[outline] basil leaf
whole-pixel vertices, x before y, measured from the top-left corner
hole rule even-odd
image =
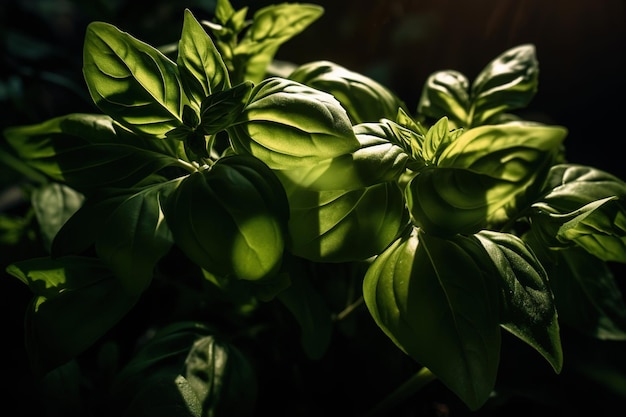
[[[539,69],[534,44],[525,44],[507,50],[491,62],[481,71],[472,84],[471,92],[473,115],[470,125],[475,126],[486,124],[497,115],[509,110],[522,108],[529,104],[537,90]]]
[[[538,174],[552,162],[567,132],[562,127],[514,125],[485,126],[466,130],[441,152],[435,167],[427,167],[419,172],[409,183],[406,189],[407,204],[415,223],[437,235],[449,235],[457,233],[472,234],[485,227],[508,205],[514,204],[518,195],[525,192],[526,188],[535,182]]]
[[[468,91],[469,85],[469,81],[466,76],[457,71],[449,70],[445,71],[438,71],[432,74],[427,78],[420,97],[417,110],[419,115],[438,120],[443,117],[447,117],[459,127],[470,127],[468,121],[471,102]]]
[[[367,270],[363,284],[363,293],[366,305],[375,321],[382,330],[399,348],[416,361],[429,369],[472,410],[478,409],[487,401],[495,384],[499,362],[501,340],[497,300],[498,296],[496,284],[487,274],[491,261],[476,239],[458,235],[451,239],[441,239],[413,227],[409,233],[395,241],[376,258]]]
[[[220,54],[217,50],[211,39],[189,9],[185,9],[183,27],[178,49],[177,63],[184,91],[198,111],[204,99],[211,94],[230,88],[230,81],[228,72]]]
[[[287,189],[290,208],[289,230],[290,234],[290,250],[293,254],[310,260],[324,262],[340,262],[362,260],[378,254],[393,241],[407,224],[408,218],[403,202],[401,191],[396,182],[385,182],[362,188],[352,190],[316,191],[296,187]]]
[[[162,206],[168,194],[175,189],[176,181],[147,187],[128,196],[113,210],[105,221],[95,241],[95,248],[99,258],[103,260],[121,281],[129,293],[141,293],[146,289],[152,280],[156,264],[171,248],[173,241],[170,231],[164,219]]]
[[[38,188],[34,189],[31,195],[31,202],[41,230],[44,246],[49,250],[52,244],[54,238],[63,225],[82,205],[84,201],[84,196],[71,188],[59,183],[48,183]]]
[[[572,247],[552,252],[553,260],[543,263],[546,267],[561,323],[586,335],[603,340],[626,340],[626,304],[619,286],[609,267],[605,262],[577,247]]]
[[[236,153],[255,156],[273,169],[287,169],[316,163],[326,159],[346,154],[358,149],[360,145],[354,134],[350,120],[338,101],[331,95],[290,80],[273,77],[263,81],[253,89],[248,104],[234,125],[227,129],[230,136],[232,145]]]
[[[200,267],[218,276],[255,281],[272,278],[279,270],[285,245],[285,235],[287,226],[288,206],[281,184],[271,170],[257,159],[248,156],[234,155],[220,158],[209,170],[198,171],[181,180],[176,190],[169,197],[165,217],[173,235],[174,241],[189,258]]]
[[[237,82],[248,81],[255,83],[261,82],[265,77],[268,66],[281,45],[296,35],[300,33],[323,14],[323,9],[320,5],[310,4],[285,3],[263,7],[253,15],[252,23],[233,51],[234,59],[233,65],[236,72],[235,78]]]
[[[4,132],[8,142],[22,160],[56,181],[62,182],[84,194],[92,193],[103,187],[132,187],[164,167],[179,164],[179,159],[174,156],[176,149],[161,145],[161,141],[143,139],[116,126],[110,117],[102,115],[80,114],[68,114],[33,125],[10,127]]]
[[[563,363],[563,355],[560,337],[560,329],[553,295],[548,282],[548,276],[542,265],[529,247],[518,237],[514,235],[489,231],[481,231],[476,236],[494,263],[496,276],[500,277],[501,298],[500,317],[502,327],[538,351],[551,365],[557,374],[561,371]]]
[[[346,110],[353,124],[368,122],[377,122],[383,118],[395,120],[399,108],[406,108],[405,104],[392,92],[381,84],[370,78],[328,61],[315,61],[298,67],[290,74],[288,78],[333,95],[342,105]]]
[[[404,171],[408,160],[408,155],[398,146],[388,141],[380,124],[366,123],[354,126],[354,132],[360,144],[360,148],[353,152],[324,160],[317,163],[288,169],[277,170],[276,173],[286,187],[296,186],[316,191],[349,190],[370,186],[378,183],[398,180]]]
[[[176,64],[156,49],[107,23],[101,22],[93,22],[88,25],[85,36],[83,55],[83,73],[91,96],[97,106],[105,113],[127,128],[140,134],[163,138],[167,132],[181,125],[182,111],[186,99],[181,87],[181,83]]]
[[[7,268],[7,272],[27,284],[35,296],[26,313],[25,326],[25,339],[30,365],[39,376],[67,362],[83,352],[99,339],[128,313],[138,300],[137,295],[129,294],[107,268],[98,259],[83,257],[72,256],[54,259],[36,258],[14,263]]]

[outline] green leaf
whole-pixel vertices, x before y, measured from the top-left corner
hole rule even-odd
[[[535,232],[550,247],[564,247],[576,244],[595,256],[605,261],[626,262],[626,210],[623,203],[626,198],[626,183],[612,175],[594,168],[571,164],[563,164],[552,167],[545,188],[548,192],[532,206],[535,210],[532,215]]]
[[[531,126],[510,124],[486,126],[466,130],[445,148],[440,154],[436,167],[427,167],[419,172],[409,183],[406,189],[406,201],[415,223],[430,232],[445,236],[458,233],[472,234],[485,227],[504,208],[515,203],[516,197],[534,183],[542,169],[552,163],[567,131],[559,126]]]
[[[539,69],[534,44],[524,44],[519,46],[509,49],[492,61],[481,71],[472,84],[471,95],[473,115],[469,125],[476,126],[486,124],[497,115],[507,111],[522,108],[528,105],[537,91]]]
[[[441,153],[463,133],[463,129],[458,129],[454,130],[450,128],[447,117],[442,117],[431,127],[428,130],[424,136],[423,143],[420,154],[422,158],[428,163],[436,164],[440,157]]]
[[[58,257],[72,255],[79,255],[84,253],[94,244],[101,233],[108,218],[127,197],[125,190],[119,190],[115,192],[104,192],[96,197],[86,199],[82,206],[70,217],[65,222],[55,235],[51,245],[51,253],[53,257]]]
[[[55,181],[62,182],[82,193],[88,194],[104,187],[132,187],[159,170],[165,167],[179,164],[175,149],[163,146],[158,141],[142,139],[116,126],[110,117],[101,115],[79,114],[70,114],[47,120],[39,124],[11,127],[4,132],[8,142],[20,158]]]
[[[518,237],[514,235],[489,231],[481,231],[476,236],[494,263],[496,275],[500,277],[501,295],[500,319],[502,327],[538,351],[551,365],[557,374],[561,371],[563,363],[563,355],[560,338],[560,330],[553,295],[548,282],[548,277],[542,265],[529,247]]]
[[[234,69],[240,75],[236,77],[237,81],[250,81],[256,84],[262,81],[265,77],[268,66],[281,45],[300,33],[321,16],[324,10],[321,6],[313,4],[283,3],[260,8],[253,16],[252,23],[234,49]]]
[[[473,238],[457,236],[452,240],[440,239],[414,227],[410,233],[392,243],[385,251],[378,256],[367,270],[363,284],[363,293],[366,304],[375,321],[382,330],[399,348],[416,361],[429,369],[472,410],[480,408],[487,400],[495,384],[500,356],[500,335],[497,288],[494,280],[484,272],[491,261],[478,242]]]
[[[35,296],[26,313],[25,330],[26,346],[31,366],[36,373],[42,375],[76,357],[88,348],[124,317],[137,302],[137,296],[127,292],[107,268],[98,259],[83,257],[72,256],[54,259],[36,258],[14,263],[7,268],[7,272],[29,286]]]
[[[365,123],[354,126],[354,132],[361,146],[354,152],[323,160],[315,164],[304,165],[292,168],[274,171],[286,187],[299,187],[314,191],[349,190],[366,187],[379,183],[398,180],[404,171],[408,160],[408,156],[403,149],[387,140],[382,125],[373,123]]]
[[[138,133],[159,138],[163,138],[167,132],[181,125],[182,110],[186,99],[182,90],[180,78],[176,64],[155,48],[133,37],[110,24],[102,22],[92,22],[87,27],[84,44],[83,57],[83,73],[91,96],[97,106],[105,113],[129,129]]]
[[[204,29],[195,18],[189,9],[185,9],[183,27],[178,49],[177,63],[183,87],[187,96],[197,109],[207,96],[230,88],[230,81],[228,72],[220,54]]]
[[[248,103],[248,99],[253,85],[247,81],[232,88],[229,88],[212,94],[205,98],[201,103],[199,127],[205,135],[215,134],[227,128],[234,123]]]
[[[458,127],[470,128],[493,123],[499,120],[505,111],[525,107],[536,94],[538,79],[538,63],[536,58],[534,44],[523,44],[506,51],[492,61],[481,71],[472,84],[470,92],[469,81],[466,76],[457,71],[448,70],[435,72],[429,76],[422,91],[418,105],[418,113],[424,117],[437,120],[447,116]]]
[[[353,124],[368,122],[377,122],[383,118],[394,120],[400,107],[406,109],[405,104],[391,91],[376,81],[359,73],[351,71],[337,64],[327,61],[315,61],[297,67],[289,76],[290,79],[331,94],[339,101],[346,110]]]
[[[315,163],[330,158],[356,151],[360,145],[354,134],[350,120],[338,101],[331,95],[289,80],[278,78],[270,78],[257,85],[252,91],[249,103],[236,123],[228,129],[234,151],[240,154],[248,154],[259,158],[272,169],[287,169]]]
[[[192,261],[202,268],[216,275],[247,280],[258,280],[272,277],[280,268],[284,248],[288,214],[288,204],[282,186],[271,170],[259,160],[246,156],[235,155],[220,158],[210,169],[197,172],[182,180],[175,192],[170,195],[165,215],[175,242]]]
[[[552,252],[554,259],[543,263],[546,267],[560,320],[565,325],[581,333],[603,340],[626,340],[626,306],[622,292],[611,271],[605,262],[577,247]]]
[[[68,187],[58,183],[49,183],[33,190],[31,197],[31,201],[39,225],[41,229],[44,246],[49,250],[55,236],[67,220],[82,206],[84,199],[83,195]]]
[[[459,127],[470,127],[468,122],[470,107],[470,99],[468,91],[469,85],[469,81],[466,76],[457,71],[449,70],[435,72],[428,77],[422,90],[417,109],[418,114],[437,120],[443,117],[447,117]]]
[[[144,188],[127,196],[110,214],[104,221],[101,229],[95,240],[96,253],[115,274],[130,293],[141,293],[146,289],[152,280],[156,264],[171,248],[173,241],[170,231],[165,221],[162,206],[170,193],[176,188],[177,182],[169,182]]]
[[[396,238],[409,221],[403,202],[402,192],[396,182],[385,182],[366,187],[352,190],[316,191],[297,187],[287,188],[290,210],[289,224],[290,242],[289,250],[294,254],[309,260],[321,262],[342,262],[362,260],[378,254]]]

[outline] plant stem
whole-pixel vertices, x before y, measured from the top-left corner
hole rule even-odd
[[[426,385],[436,379],[436,377],[428,368],[423,367],[416,373],[401,385],[393,392],[386,397],[367,413],[362,417],[372,417],[384,415],[389,415],[389,411],[403,401],[421,389]]]

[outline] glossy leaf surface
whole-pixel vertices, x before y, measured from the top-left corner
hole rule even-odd
[[[181,181],[175,192],[170,195],[165,215],[175,242],[193,262],[210,272],[220,276],[228,276],[248,280],[256,280],[273,275],[279,269],[285,244],[284,236],[288,214],[288,208],[282,187],[272,171],[257,159],[246,156],[236,155],[219,159],[210,169],[194,173]]]
[[[563,363],[563,354],[561,345],[559,324],[553,295],[548,282],[548,276],[543,267],[532,251],[521,239],[514,235],[489,231],[481,231],[476,236],[493,262],[496,274],[499,278],[501,293],[500,319],[503,327],[539,352],[551,365],[557,373],[561,371]]]
[[[435,167],[427,167],[411,180],[406,190],[407,203],[414,221],[431,233],[446,235],[457,233],[473,234],[487,225],[490,217],[508,204],[514,203],[516,196],[524,191],[536,178],[541,169],[553,161],[554,156],[565,136],[566,130],[560,127],[512,125],[485,126],[467,130],[450,143],[440,142],[447,145],[439,155]]]
[[[396,345],[416,361],[429,369],[467,404],[470,409],[476,409],[484,404],[494,387],[500,358],[500,335],[497,285],[486,272],[491,260],[474,238],[458,236],[451,240],[431,236],[417,228],[413,228],[410,233],[397,240],[375,259],[367,271],[363,284],[363,295],[367,306],[377,324]]]
[[[198,111],[203,100],[210,95],[224,90],[230,87],[230,81],[228,72],[224,63],[212,40],[190,11],[186,9],[184,15],[183,27],[178,49],[177,63],[180,74],[182,85],[187,96]]]
[[[315,61],[297,67],[289,76],[290,79],[331,94],[339,101],[346,110],[353,124],[368,122],[377,122],[383,118],[395,120],[399,108],[407,109],[403,102],[390,90],[375,80],[329,61]]]
[[[84,44],[83,57],[83,73],[93,101],[102,111],[126,127],[138,133],[161,138],[169,131],[182,124],[182,110],[186,100],[176,64],[155,48],[110,24],[102,22],[92,22],[87,27]]]
[[[345,111],[333,96],[292,81],[278,78],[270,78],[257,85],[252,92],[249,103],[235,125],[228,130],[234,150],[238,153],[251,155],[260,159],[272,169],[287,169],[315,163],[330,158],[346,154],[359,149],[359,143],[355,136],[349,119]]]

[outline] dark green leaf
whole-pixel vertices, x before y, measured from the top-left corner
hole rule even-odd
[[[569,246],[576,244],[604,261],[626,262],[626,210],[623,205],[626,198],[626,183],[612,175],[594,168],[570,164],[560,164],[552,168],[545,186],[546,194],[534,204],[533,223],[536,232],[549,247]]]
[[[446,71],[438,71],[429,76],[424,85],[420,98],[417,110],[419,114],[437,120],[443,117],[448,117],[458,127],[469,127],[468,120],[469,119],[470,101],[468,90],[469,86],[469,80],[461,73],[457,71],[448,70]]]
[[[290,272],[290,286],[276,295],[280,301],[292,314],[300,326],[302,346],[310,359],[321,359],[329,347],[333,329],[330,310],[321,294],[312,286],[306,273],[301,267],[291,267]]]
[[[36,296],[26,312],[26,345],[31,365],[36,372],[42,375],[72,359],[86,350],[124,317],[137,301],[137,296],[127,292],[109,270],[97,259],[71,256],[56,259],[38,258],[18,262],[8,267],[7,272],[26,283]]]
[[[203,415],[210,416],[239,416],[244,417],[254,415],[258,389],[256,375],[253,367],[245,355],[233,345],[222,340],[212,335],[201,337],[193,344],[185,361],[184,368],[182,373],[195,394],[202,404]]]
[[[200,113],[201,118],[200,123],[200,128],[205,135],[215,134],[229,127],[240,115],[247,104],[250,93],[252,89],[252,84],[247,81],[232,88],[227,89],[211,94],[202,101]]]
[[[145,290],[151,282],[156,264],[171,248],[173,241],[170,231],[165,221],[162,206],[167,197],[176,187],[177,182],[170,182],[145,188],[128,196],[113,210],[105,221],[96,238],[95,245],[96,253],[109,267],[121,281],[129,293],[139,293]]]
[[[49,183],[33,190],[31,197],[31,202],[35,212],[36,217],[42,233],[42,238],[46,249],[50,250],[53,239],[66,221],[82,206],[84,199],[83,195],[68,187],[58,183]]]
[[[12,127],[5,130],[5,136],[19,157],[54,180],[65,183],[78,191],[86,194],[104,187],[132,187],[162,168],[180,163],[179,159],[172,155],[174,149],[159,146],[154,140],[146,140],[117,128],[109,116],[82,114],[70,114],[33,125]]]
[[[500,319],[503,327],[539,352],[551,365],[557,374],[561,371],[563,363],[563,355],[560,338],[560,330],[552,292],[548,282],[548,277],[542,265],[531,250],[521,239],[514,235],[481,230],[476,236],[492,260],[495,267],[496,274],[500,277],[501,295]]]
[[[500,335],[497,288],[494,280],[486,274],[492,261],[474,238],[457,236],[452,240],[440,239],[413,227],[412,232],[397,240],[378,256],[367,270],[363,284],[363,293],[366,304],[376,323],[397,346],[416,361],[429,369],[472,410],[480,408],[487,400],[495,384],[500,356]]]
[[[554,252],[554,259],[543,263],[546,267],[558,312],[560,321],[569,327],[584,334],[603,340],[626,340],[626,305],[619,286],[607,264],[601,260],[589,254],[580,248],[573,247],[567,249]]]

